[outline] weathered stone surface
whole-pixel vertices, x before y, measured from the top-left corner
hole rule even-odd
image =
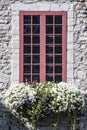
[[[68,10],[67,13],[67,40],[67,56],[68,70],[69,70],[67,74],[68,79],[67,81],[71,83],[72,81],[79,88],[86,92],[87,88],[87,2],[84,0],[49,0],[50,5],[43,4],[47,2],[48,1],[38,0],[1,0],[0,3],[0,103],[1,101],[0,108],[0,130],[25,130],[26,129],[31,130],[27,128],[25,128],[13,119],[12,123],[8,123],[9,118],[5,115],[7,115],[7,110],[3,107],[4,101],[4,95],[6,91],[6,90],[10,85],[13,79],[14,79],[14,83],[18,83],[19,79],[19,55],[18,57],[19,51],[19,36],[18,38],[19,32],[18,33],[19,28],[19,24],[17,27],[16,24],[16,20],[19,20],[19,11],[16,10],[22,10],[22,8],[26,10],[28,9],[33,11],[38,10],[38,11],[42,10],[42,11],[46,10],[49,11],[58,10],[58,9],[63,11]],[[87,111],[80,117],[79,130],[86,130],[87,128]],[[40,127],[39,126],[40,130],[51,130],[51,127],[47,126],[42,126],[44,127]],[[60,130],[65,130],[67,126],[63,127],[62,124],[59,129]],[[15,6],[11,4],[16,4],[18,5],[14,7],[14,11],[12,11],[12,7]],[[18,4],[20,5],[24,4],[27,6],[22,6],[19,8]],[[14,37],[14,41],[12,41],[13,33],[14,32],[15,33]],[[16,74],[12,78],[12,73]],[[13,23],[15,26],[15,28],[13,28]],[[13,71],[12,69],[12,65],[14,69]],[[32,7],[31,4],[34,3]],[[51,2],[52,4],[54,6],[51,6]],[[86,102],[86,107],[87,105],[87,100]],[[65,6],[62,5],[65,3]],[[16,71],[15,71],[17,68],[17,74]],[[39,4],[41,5],[39,8]],[[67,8],[67,4],[69,5]],[[14,21],[11,20],[13,19]],[[14,50],[14,55],[13,53]],[[14,65],[11,64],[13,63]]]

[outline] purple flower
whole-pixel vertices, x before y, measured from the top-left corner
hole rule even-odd
[[[51,114],[52,111],[50,109],[46,111],[46,115],[47,115]]]

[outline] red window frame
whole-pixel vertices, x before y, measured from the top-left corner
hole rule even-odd
[[[19,15],[20,19],[19,24],[20,22],[20,63],[19,67],[20,65],[19,71],[20,69],[19,75],[20,73],[19,78],[20,76],[19,80],[20,78],[20,83],[23,82],[24,82],[23,77],[24,73],[23,66],[24,63],[22,62],[24,61],[23,56],[24,55],[23,48],[23,34],[24,36],[23,32],[24,32],[23,28],[24,22],[23,24],[23,19],[24,15],[40,15],[40,43],[44,43],[42,44],[40,44],[40,82],[45,82],[46,80],[46,55],[45,57],[46,51],[46,37],[45,39],[46,32],[45,34],[46,30],[45,25],[46,25],[45,20],[46,22],[45,16],[48,15],[61,15],[62,17],[62,81],[65,81],[66,83],[67,79],[67,62],[66,47],[66,39],[67,41],[66,36],[66,15],[67,15],[65,11],[57,12],[59,11],[51,11],[53,12],[45,11],[38,12],[34,11],[20,11]]]

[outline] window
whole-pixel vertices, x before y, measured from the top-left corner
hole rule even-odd
[[[24,82],[27,80],[28,82],[32,82],[33,80],[37,80],[38,82],[51,81],[55,82],[66,81],[66,12],[43,12],[36,12],[32,11],[28,12],[22,11],[20,13],[20,82]]]

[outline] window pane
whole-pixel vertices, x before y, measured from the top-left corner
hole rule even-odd
[[[55,16],[55,24],[62,24],[62,16]]]
[[[34,63],[40,63],[40,56],[36,56],[36,55],[32,57],[33,59],[32,58],[33,62]]]
[[[39,75],[33,75],[32,77],[32,81],[37,80],[39,83],[40,79]]]
[[[53,66],[46,65],[46,73],[53,73]]]
[[[40,36],[33,36],[33,43],[36,44],[34,43],[39,44],[40,42]]]
[[[55,73],[62,73],[62,66],[55,66]]]
[[[24,46],[24,53],[31,53],[31,47],[29,46]]]
[[[46,75],[46,81],[53,81],[53,76],[50,76]]]
[[[36,15],[38,16],[33,16],[33,24],[40,24],[40,16]]]
[[[61,44],[62,44],[62,36],[55,36],[55,43],[58,44],[56,43]]]
[[[55,46],[55,53],[57,54],[61,54],[62,52],[62,46]]]
[[[46,63],[53,63],[53,56],[46,56]]]
[[[48,46],[47,44],[46,48],[46,52],[47,54],[51,53],[52,55],[53,51],[53,47],[52,46]]]
[[[31,22],[31,16],[27,16],[29,15],[25,16],[24,17],[24,24],[30,24]]]
[[[47,36],[46,39],[46,44],[52,44],[53,42],[53,37],[51,36]]]
[[[27,81],[29,84],[31,81],[31,76],[29,75],[25,75],[24,78],[24,83]]]
[[[30,34],[31,32],[31,26],[26,26],[25,24],[24,29],[24,34]]]
[[[24,63],[31,63],[31,57],[26,55],[24,57]]]
[[[55,26],[55,34],[62,34],[62,26]]]
[[[31,67],[27,65],[25,66],[24,64],[24,73],[31,73]]]
[[[58,75],[59,76],[55,76],[55,82],[61,82],[62,80],[62,76]]]
[[[55,63],[62,63],[62,56],[55,56]]]
[[[53,32],[53,26],[46,26],[46,34],[52,34]]]
[[[36,66],[32,66],[32,72],[35,73],[39,73],[40,72],[39,65],[34,65]]]
[[[33,29],[32,33],[35,34],[40,34],[40,26],[35,25],[34,27],[33,25]]]
[[[53,16],[49,16],[51,15],[47,16],[46,17],[46,24],[53,24]]]
[[[31,36],[24,36],[24,44],[28,44],[31,43]]]
[[[33,46],[33,53],[40,53],[40,47],[38,46]]]

